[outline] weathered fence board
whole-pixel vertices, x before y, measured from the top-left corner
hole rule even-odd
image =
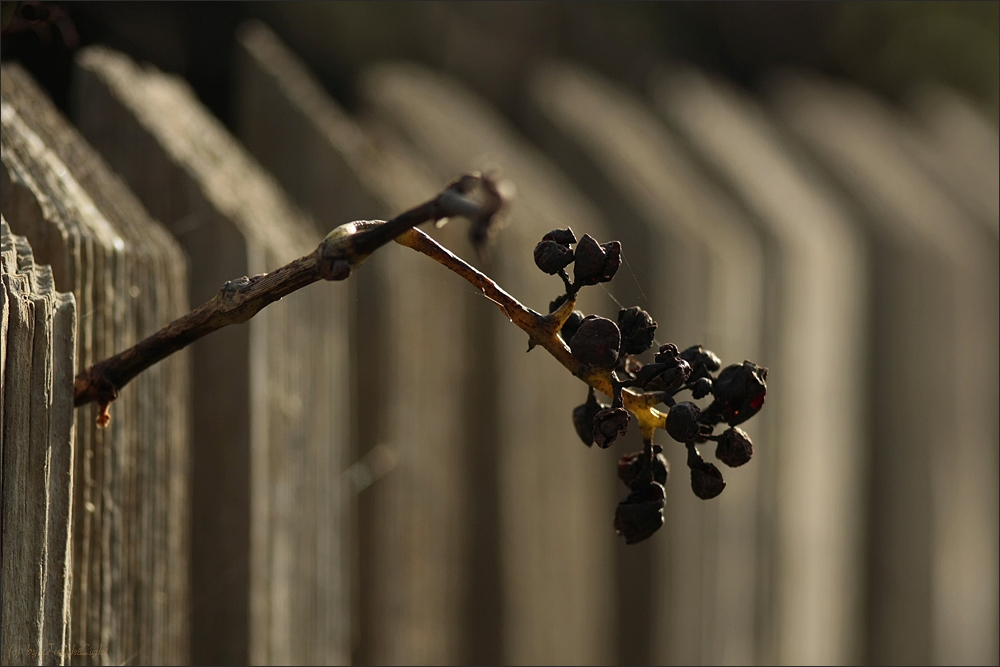
[[[728,363],[761,359],[764,289],[763,245],[752,225],[701,172],[642,99],[595,75],[565,64],[551,64],[539,69],[528,82],[537,139],[616,222],[616,234],[631,249],[630,267],[643,282],[629,296],[658,318],[657,342],[673,342],[682,347],[701,342]],[[727,488],[717,501],[700,501],[690,491],[681,447],[662,434],[675,477],[668,482],[665,532],[643,545],[623,547],[620,581],[649,578],[652,584],[647,591],[625,586],[619,608],[619,661],[630,663],[748,663],[753,661],[757,599],[756,573],[761,566],[757,543],[761,459],[767,459],[771,443],[757,435],[768,411],[745,427],[758,444],[753,464],[726,473]],[[632,553],[646,549],[644,563]]]
[[[972,214],[991,227],[995,233],[1000,232],[1000,161],[996,158],[1000,152],[1000,136],[995,123],[991,123],[971,102],[943,85],[927,82],[911,91],[909,107],[916,127],[910,142],[918,145],[908,147],[922,166],[941,182],[958,202],[964,204]]]
[[[77,410],[74,485],[72,630],[68,640],[74,662],[124,662],[175,663],[187,661],[188,469],[187,465],[188,425],[186,354],[181,354],[150,369],[126,388],[114,406],[112,427],[101,431],[95,424],[96,407]],[[14,232],[27,236],[38,261],[51,265],[56,289],[74,293],[78,310],[76,371],[127,347],[186,310],[186,263],[178,248],[19,66],[3,65],[3,130],[2,211]]]
[[[0,454],[0,492],[2,496],[2,536],[0,582],[3,593],[0,663],[5,664],[64,664],[69,633],[72,554],[71,549],[74,438],[72,428],[73,378],[75,374],[76,310],[72,294],[56,292],[50,267],[36,265],[26,238],[12,235],[5,219],[0,218],[0,259],[3,281],[3,300],[0,342],[3,346],[0,393],[3,406]]]
[[[654,83],[651,89],[658,108],[692,144],[693,149],[723,177],[757,218],[768,239],[772,290],[777,296],[767,328],[764,362],[771,370],[768,379],[773,428],[769,434],[768,496],[764,502],[770,519],[763,547],[770,578],[763,593],[766,603],[757,658],[767,662],[849,662],[859,659],[860,575],[863,570],[863,499],[866,452],[863,408],[865,404],[866,262],[863,240],[843,214],[815,186],[801,166],[785,157],[782,138],[771,131],[751,104],[721,84],[691,70],[669,74]]]
[[[498,474],[500,517],[498,537],[503,604],[501,617],[490,615],[488,622],[503,628],[500,662],[586,663],[612,661],[614,616],[614,536],[611,524],[617,496],[613,453],[586,450],[572,430],[571,410],[586,398],[584,387],[553,360],[538,353],[524,354],[526,343],[523,333],[490,312],[492,332],[483,339],[494,339],[496,408],[484,400],[479,410],[495,411],[496,468],[483,474]],[[605,242],[611,234],[590,206],[541,154],[527,146],[490,107],[456,83],[415,65],[387,64],[367,71],[361,78],[361,95],[372,115],[401,136],[423,156],[441,179],[447,179],[464,170],[496,166],[517,185],[518,193],[487,270],[504,288],[540,312],[562,291],[559,280],[540,273],[532,264],[532,248],[552,228],[571,226],[578,235],[588,233]],[[595,289],[583,293],[579,306],[586,312],[615,313]]]
[[[222,330],[193,345],[192,657],[197,663],[314,663],[347,661],[346,589],[342,580],[344,487],[341,478],[349,435],[346,286],[323,284],[296,293],[269,307],[246,325]],[[79,53],[77,103],[81,130],[126,179],[134,191],[180,242],[191,260],[191,303],[206,302],[227,280],[271,270],[313,250],[319,239],[312,222],[287,201],[279,187],[198,102],[190,88],[177,78],[137,66],[125,56],[99,47]]]
[[[491,318],[490,305],[460,279],[407,249],[385,247],[352,277],[356,304],[354,346],[357,465],[370,467],[366,457],[389,451],[396,464],[390,475],[358,496],[356,581],[358,610],[355,660],[364,663],[401,662],[466,663],[464,592],[485,572],[468,557],[470,527],[480,518],[469,460],[489,445],[472,430],[469,395],[477,390],[474,373],[483,365],[475,357],[471,312]],[[304,66],[263,24],[249,23],[239,33],[238,127],[246,146],[327,229],[351,220],[392,215],[431,197],[444,186],[385,136],[378,144],[328,97]],[[469,257],[464,223],[428,231],[451,249]]]
[[[876,331],[886,332],[875,357],[879,362],[876,426],[895,429],[875,434],[874,463],[872,529],[897,533],[872,543],[870,660],[948,663],[987,663],[997,657],[998,533],[997,497],[998,415],[998,247],[996,229],[971,219],[906,152],[898,123],[883,104],[859,90],[803,76],[777,82],[773,99],[791,127],[821,158],[867,215],[884,273],[875,286],[883,295],[884,313],[876,309]]]

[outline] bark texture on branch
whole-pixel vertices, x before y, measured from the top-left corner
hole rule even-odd
[[[437,197],[388,221],[360,221],[342,225],[329,234],[314,252],[267,273],[227,281],[219,292],[207,302],[128,349],[85,369],[76,379],[75,402],[77,406],[98,402],[103,410],[97,421],[105,427],[109,419],[107,408],[118,396],[121,388],[143,370],[210,333],[231,325],[246,323],[265,307],[321,279],[343,281],[376,250],[417,225],[459,215],[489,219],[499,208],[499,200],[481,207],[459,195],[452,186]],[[478,182],[480,178],[471,176],[469,181],[461,180],[456,184]]]

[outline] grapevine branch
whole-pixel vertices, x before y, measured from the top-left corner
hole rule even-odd
[[[101,408],[97,423],[106,426],[110,418],[108,408],[123,387],[147,368],[205,336],[226,326],[244,323],[270,304],[319,280],[344,280],[377,249],[393,240],[426,255],[466,279],[497,305],[510,320],[524,331],[534,343],[543,347],[572,373],[602,393],[612,396],[611,372],[591,369],[575,359],[557,333],[576,305],[575,294],[553,313],[542,315],[529,308],[499,287],[495,282],[415,227],[421,224],[459,216],[471,220],[470,236],[480,252],[489,238],[493,219],[504,204],[498,184],[477,174],[467,174],[453,182],[434,198],[387,221],[359,221],[340,226],[331,232],[313,252],[269,273],[231,280],[210,300],[124,351],[88,367],[76,377],[74,404],[78,406],[96,402]],[[625,406],[636,415],[645,432],[663,424],[664,414],[645,406],[641,396],[625,391]],[[470,196],[479,189],[479,202]]]
[[[82,371],[75,379],[75,406],[96,402],[100,405],[99,424],[106,425],[109,420],[108,407],[127,383],[147,368],[208,334],[227,326],[246,322],[266,306],[321,279],[344,280],[378,248],[393,240],[428,256],[467,280],[497,305],[512,322],[526,332],[532,342],[548,350],[562,365],[589,385],[609,396],[613,393],[611,371],[591,369],[574,358],[557,333],[572,312],[576,302],[575,294],[552,313],[543,315],[527,308],[488,277],[414,227],[421,224],[459,216],[469,218],[472,224],[470,236],[477,248],[482,248],[490,236],[493,220],[503,203],[498,184],[477,174],[467,174],[453,182],[434,198],[387,221],[358,221],[338,227],[321,242],[315,251],[269,273],[231,280],[210,300],[129,348]],[[663,424],[664,415],[653,409],[641,395],[626,390],[623,394],[624,404],[638,418],[644,434]],[[472,198],[473,190],[480,190],[479,202]]]
[[[552,230],[535,246],[534,259],[540,271],[561,277],[566,292],[551,303],[545,315],[528,308],[486,276],[415,227],[461,215],[470,221],[470,239],[481,256],[496,232],[495,218],[505,202],[498,184],[490,178],[468,173],[447,186],[438,196],[388,221],[357,221],[335,228],[311,253],[269,273],[228,281],[212,299],[127,350],[85,369],[75,379],[75,406],[98,402],[98,425],[105,426],[110,422],[109,407],[123,386],[143,370],[213,331],[232,324],[245,323],[267,305],[318,280],[345,280],[373,252],[393,240],[433,259],[472,284],[529,337],[529,350],[540,346],[589,387],[587,402],[572,410],[574,429],[585,444],[606,448],[626,432],[631,415],[637,418],[644,450],[623,456],[618,463],[618,476],[631,490],[615,512],[615,529],[630,545],[646,539],[662,526],[669,463],[661,446],[653,443],[655,431],[661,429],[686,446],[693,493],[706,500],[719,496],[726,482],[717,467],[703,459],[696,445],[710,441],[717,443],[716,458],[731,468],[741,466],[751,459],[754,445],[738,426],[761,410],[766,390],[767,369],[748,361],[721,369],[721,360],[698,344],[681,351],[671,343],[661,345],[652,363],[641,364],[635,356],[651,348],[657,324],[648,313],[637,307],[620,309],[617,322],[574,310],[581,287],[611,281],[621,264],[621,245],[617,240],[602,244],[586,234],[579,241],[570,228]],[[696,400],[712,394],[714,400],[704,411],[692,402],[674,402],[673,395],[687,389]],[[595,390],[613,398],[610,406],[597,402]],[[731,428],[716,436],[713,429],[724,420]],[[570,281],[566,266],[574,264],[574,281]]]

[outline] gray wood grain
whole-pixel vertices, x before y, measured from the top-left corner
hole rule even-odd
[[[4,303],[4,333],[3,432],[2,463],[0,467],[3,521],[0,573],[4,593],[2,635],[3,650],[0,660],[4,664],[64,664],[68,634],[71,555],[69,539],[72,524],[73,458],[72,408],[76,321],[75,303],[72,294],[56,292],[50,267],[36,264],[26,238],[12,234],[4,218],[0,218]]]
[[[106,430],[96,429],[94,407],[75,411],[76,449],[72,489],[74,494],[72,628],[67,640],[78,664],[104,661],[183,662],[187,655],[187,534],[188,452],[187,355],[183,353],[150,370],[114,404],[112,426]],[[150,217],[121,181],[67,122],[25,72],[16,66],[3,66],[3,167],[2,208],[14,231],[27,235],[39,260],[51,265],[57,289],[73,292],[79,311],[75,371],[127,347],[186,310],[186,263],[177,245]]]
[[[349,438],[346,286],[324,283],[295,294],[268,308],[246,325],[225,329],[193,345],[192,639],[199,659],[209,662],[345,662],[340,540],[344,487],[341,478]],[[77,57],[79,126],[185,249],[191,266],[190,302],[203,303],[230,279],[268,271],[313,250],[320,237],[311,221],[288,201],[278,185],[198,102],[190,88],[179,79],[135,64],[124,55],[93,47]]]
[[[24,657],[37,664],[42,635],[44,572],[44,486],[43,479],[45,449],[37,444],[37,434],[32,434],[32,388],[37,381],[32,365],[35,331],[35,308],[40,307],[44,318],[44,297],[31,294],[30,275],[23,274],[32,267],[23,266],[24,257],[8,232],[9,245],[4,250],[4,287],[8,300],[7,364],[5,394],[5,441],[3,469],[3,581],[5,593],[3,607],[4,664],[17,664],[25,651],[35,651]],[[37,390],[43,392],[48,388],[43,379]],[[10,655],[11,648],[17,657]]]

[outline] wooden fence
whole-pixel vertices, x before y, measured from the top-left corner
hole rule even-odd
[[[0,257],[3,269],[3,292],[0,304],[0,392],[4,427],[0,435],[0,454],[3,465],[3,516],[4,545],[2,577],[4,596],[2,612],[7,621],[2,626],[5,661],[31,661],[42,647],[52,646],[54,651],[65,652],[68,630],[72,557],[71,547],[74,441],[72,430],[72,380],[75,368],[76,304],[72,294],[56,291],[51,267],[36,264],[26,238],[13,235],[1,216],[0,229],[3,233]]]
[[[187,353],[181,353],[153,368],[135,381],[115,404],[112,428],[97,429],[94,406],[75,411],[72,478],[63,482],[72,490],[72,590],[69,616],[71,632],[64,642],[81,654],[73,659],[82,662],[181,662],[186,660],[188,635],[188,494],[189,418]],[[149,216],[132,193],[56,109],[21,67],[4,63],[2,74],[2,211],[13,233],[27,237],[37,263],[50,265],[56,290],[73,294],[77,311],[75,366],[69,375],[134,343],[187,310],[187,262],[180,249]],[[44,663],[60,662],[60,657],[47,651],[63,649],[52,635],[36,645],[34,636],[7,636],[7,623],[16,616],[4,614],[4,646],[14,650],[41,649]],[[14,566],[12,546],[29,535],[4,532],[4,575]],[[6,453],[28,445],[24,431],[5,436]],[[4,600],[15,600],[20,594],[4,580]],[[25,367],[7,365],[6,378],[22,376]],[[5,411],[5,420],[21,416],[19,411]],[[4,495],[4,507],[20,499]],[[68,359],[56,366],[66,371]]]
[[[192,404],[192,658],[209,663],[310,663],[346,661],[347,625],[341,528],[344,523],[342,478],[349,430],[346,286],[330,283],[287,297],[242,327],[228,329],[192,345]],[[291,204],[273,181],[195,98],[186,84],[174,77],[141,68],[123,55],[94,47],[79,54],[78,126],[186,250],[191,265],[190,302],[208,301],[228,279],[264,273],[312,251],[321,238],[311,222]]]
[[[0,332],[3,664],[598,663],[996,662],[998,614],[998,276],[997,131],[955,94],[932,86],[916,91],[908,113],[854,88],[802,72],[777,75],[759,100],[682,63],[664,63],[645,91],[628,90],[572,63],[550,62],[528,68],[521,107],[506,117],[455,79],[415,63],[382,63],[357,73],[359,109],[347,113],[266,25],[248,22],[237,32],[234,138],[179,79],[100,46],[79,52],[73,87],[74,127],[61,117],[21,67],[3,64],[2,294]],[[704,343],[730,363],[752,358],[770,368],[767,407],[747,428],[756,443],[754,462],[728,473],[725,494],[705,503],[689,493],[679,445],[664,444],[673,464],[664,529],[647,542],[627,548],[613,533],[617,457],[641,446],[634,431],[608,452],[584,448],[573,431],[569,413],[586,398],[583,386],[496,312],[495,306],[454,275],[399,246],[384,247],[347,282],[315,285],[151,368],[123,390],[107,431],[95,428],[93,406],[71,411],[72,376],[207,299],[227,280],[266,271],[310,251],[326,231],[349,220],[384,218],[424,200],[468,169],[500,170],[518,192],[491,258],[475,259],[461,220],[429,232],[535,310],[544,310],[562,286],[530,265],[533,245],[556,226],[623,242],[626,262],[608,291],[585,290],[580,308],[613,317],[619,304],[643,306],[658,319],[657,342]]]

